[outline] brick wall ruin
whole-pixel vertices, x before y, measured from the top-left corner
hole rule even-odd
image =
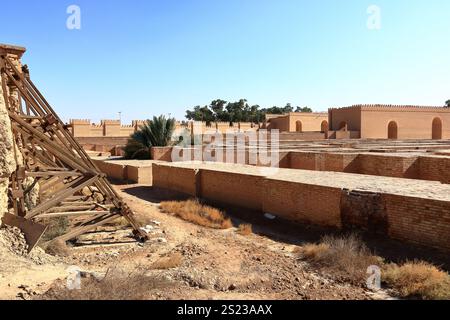
[[[128,137],[139,129],[145,122],[145,120],[133,120],[131,125],[123,125],[120,120],[101,120],[99,124],[92,123],[90,119],[71,119],[68,124],[71,132],[75,137],[87,138],[112,137]],[[254,130],[259,129],[260,125],[252,123],[236,123],[232,125],[228,122],[219,122],[208,125],[204,122],[196,122],[191,121],[187,122],[176,122],[176,130],[185,129],[192,133],[199,133],[214,132],[218,130],[223,133],[229,131],[234,132]]]
[[[325,180],[321,183],[303,178],[292,178],[292,169],[285,173],[267,176],[263,173],[250,167],[224,167],[214,168],[208,165],[192,164],[160,164],[153,164],[153,186],[174,190],[222,204],[239,206],[263,212],[268,212],[292,221],[341,228],[355,228],[411,243],[430,247],[450,252],[450,201],[448,197],[450,186],[432,182],[426,182],[428,189],[441,189],[433,200],[430,195],[411,190],[411,194],[394,194],[399,192],[395,187],[373,191],[344,188],[345,180],[342,185],[330,183]],[[409,180],[390,180],[393,178],[369,177],[375,181],[370,183],[388,185],[392,183],[399,184],[399,189],[408,188]],[[308,175],[326,178],[325,173],[311,172]],[[354,179],[364,179],[345,174],[338,174]],[[349,182],[350,186],[355,182]]]

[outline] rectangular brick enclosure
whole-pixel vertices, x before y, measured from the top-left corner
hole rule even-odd
[[[252,166],[229,164],[185,162],[183,163],[158,163],[152,165],[153,183],[155,187],[167,188],[219,203],[239,206],[273,214],[293,221],[342,228],[355,227],[403,241],[427,246],[450,252],[450,185],[436,182],[335,172],[324,172],[303,170],[259,168]]]

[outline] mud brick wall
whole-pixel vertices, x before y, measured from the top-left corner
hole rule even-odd
[[[428,180],[432,180],[439,181],[445,183],[450,184],[450,158],[446,157],[439,157],[420,157],[418,163],[420,175],[420,179]]]
[[[389,156],[366,154],[359,154],[357,160],[357,173],[371,175],[395,177],[410,178],[419,178],[419,170],[416,162],[418,157],[405,157]]]
[[[387,234],[387,229],[388,225],[387,220],[387,216],[384,203],[381,199],[381,194],[377,193],[362,191],[354,191],[343,189],[340,206],[341,214],[342,227],[346,229],[351,229],[355,228],[363,230],[373,234],[378,234],[383,235]]]
[[[265,184],[263,202],[263,211],[271,213],[292,221],[312,223],[318,225],[340,227],[341,225],[340,209],[341,189],[315,185],[302,184],[295,182],[284,181],[272,179],[266,179]]]
[[[405,241],[436,248],[436,249],[450,251],[450,202],[448,202],[394,195],[383,195],[383,199],[385,203],[388,221],[388,236],[392,238]]]
[[[358,173],[359,169],[355,161],[358,155],[354,154],[336,153],[317,153],[295,152],[290,152],[290,168],[296,169],[300,169],[322,171],[348,172],[353,173]]]
[[[202,169],[200,174],[201,188],[201,197],[224,204],[229,204],[255,210],[263,210],[263,203],[265,184],[265,178],[262,176],[239,173],[224,172]]]
[[[172,152],[173,148],[171,147],[151,147],[151,159],[156,160],[164,161],[168,162],[172,162]]]
[[[141,184],[151,185],[153,181],[152,172],[152,165],[143,167],[133,166],[127,165],[125,169],[125,174],[126,180],[128,180]]]
[[[121,180],[126,180],[126,176],[125,171],[126,166],[122,164],[118,164],[110,162],[106,162],[99,160],[93,160],[97,167],[110,178]]]
[[[243,207],[274,214],[292,221],[342,228],[354,227],[406,242],[434,248],[443,251],[450,251],[450,202],[396,195],[353,190],[343,190],[338,187],[330,187],[276,179],[254,174],[239,173],[216,170],[200,169],[197,175],[194,169],[172,167],[165,165],[153,165],[153,184],[157,187],[161,187],[185,193],[193,196],[198,195],[206,199],[224,204]]]
[[[152,168],[153,162],[148,161],[148,164],[138,165],[140,164],[133,165],[129,165],[124,163],[120,161],[109,161],[97,160],[93,159],[94,163],[96,164],[100,171],[106,174],[110,178],[135,182],[135,183],[151,185],[153,180],[152,173]]]
[[[172,167],[162,165],[154,164],[153,167],[153,186],[157,187],[164,188],[183,193],[193,196],[197,196],[196,170],[188,168]]]

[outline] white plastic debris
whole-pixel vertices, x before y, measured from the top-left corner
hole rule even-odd
[[[155,228],[154,227],[150,225],[146,225],[145,227],[142,227],[139,229],[148,234],[152,232]]]
[[[265,213],[264,216],[266,218],[270,220],[272,220],[276,219],[276,216],[269,213]]]

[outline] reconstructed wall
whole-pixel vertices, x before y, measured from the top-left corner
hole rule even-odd
[[[204,169],[206,170],[200,170],[200,181],[201,185],[199,197],[203,197],[224,204],[229,204],[231,199],[233,199],[233,205],[260,211],[263,209],[263,202],[265,186],[265,178],[261,175],[244,174],[229,172],[222,172]]]
[[[120,120],[103,120],[98,124],[93,123],[88,119],[71,119],[69,122],[69,126],[70,130],[75,137],[128,137],[139,129],[145,122],[144,120],[133,120],[131,125],[123,125]],[[210,131],[214,132],[218,130],[224,133],[228,131],[238,132],[251,131],[255,131],[259,129],[260,125],[252,123],[235,123],[231,126],[229,122],[219,122],[208,125],[204,122],[195,122],[191,121],[186,123],[176,122],[176,130],[182,130],[184,129],[191,133],[201,134]]]
[[[341,190],[324,186],[312,185],[273,179],[266,179],[264,183],[264,195],[262,200],[264,212],[272,213],[291,221],[311,223],[324,226],[341,227],[340,212],[340,196]]]
[[[444,183],[450,183],[450,157],[429,155],[425,156],[413,155],[387,155],[371,153],[334,153],[312,152],[299,152],[293,151],[289,153],[289,164],[288,168],[308,170],[341,172],[380,176],[437,181]]]
[[[103,152],[109,153],[114,156],[123,156],[123,152],[122,148],[127,144],[128,137],[77,137],[76,139],[81,146],[87,151],[97,151],[100,153],[105,153]]]
[[[450,251],[450,199],[448,195],[448,187],[432,182],[427,182],[425,187],[418,182],[392,178],[384,178],[363,176],[359,177],[349,174],[335,174],[338,180],[319,183],[321,177],[326,175],[303,172],[309,176],[297,179],[292,176],[294,172],[288,171],[270,176],[266,176],[251,167],[236,167],[236,173],[229,167],[211,169],[200,164],[189,167],[188,165],[174,166],[166,164],[153,165],[153,186],[166,188],[226,204],[240,206],[274,214],[292,221],[304,222],[333,227],[344,228],[356,226],[369,231],[403,241],[435,248],[439,250]],[[352,192],[352,188],[359,186],[363,189],[370,185],[369,190]],[[410,195],[395,194],[406,188],[410,188]],[[350,190],[343,190],[347,184]],[[376,191],[370,192],[371,187]],[[350,178],[347,182],[344,177]]]
[[[388,126],[391,121],[396,122],[398,129],[398,139],[433,139],[432,134],[433,120],[438,117],[442,122],[442,139],[450,138],[450,109],[445,108],[397,106],[399,107],[363,107],[362,111],[361,128],[361,138],[379,138],[383,139],[388,138]]]
[[[197,196],[197,183],[196,170],[191,168],[185,168],[179,167],[175,168],[167,166],[159,165],[153,165],[153,186],[161,188],[164,188],[179,192],[184,193],[191,196]]]
[[[110,178],[125,181],[130,181],[141,184],[151,185],[153,181],[152,172],[152,167],[155,162],[153,161],[135,161],[119,160],[109,161],[92,159],[98,168]]]
[[[122,125],[120,120],[103,120],[98,124],[91,123],[90,119],[71,119],[69,123],[69,128],[72,133],[75,137],[128,137],[136,131],[143,125],[144,121],[142,120],[133,120],[131,125]]]
[[[392,195],[383,195],[383,199],[385,203],[388,219],[388,235],[393,238],[415,243],[419,245],[426,245],[437,249],[450,251],[450,203],[448,202],[420,198]]]
[[[333,109],[329,109],[328,115],[329,117],[330,130],[335,131],[361,131],[361,107],[355,106],[356,107]],[[346,124],[346,128],[343,127],[344,124]]]
[[[281,132],[328,132],[328,113],[298,113],[292,113],[281,115],[277,117],[272,115],[267,118],[271,121],[267,125],[267,129],[277,129]]]
[[[408,106],[374,105],[359,105],[345,108],[335,108],[329,109],[330,131],[336,131],[335,138],[339,139],[338,135],[338,131],[343,130],[342,126],[346,122],[348,131],[359,131],[361,139],[446,139],[450,138],[450,108],[436,107]],[[389,126],[391,123],[391,134],[389,134]]]
[[[439,182],[450,184],[450,158],[442,156],[428,156],[426,157],[419,157],[418,165],[419,177],[421,179],[428,180],[441,181]]]

